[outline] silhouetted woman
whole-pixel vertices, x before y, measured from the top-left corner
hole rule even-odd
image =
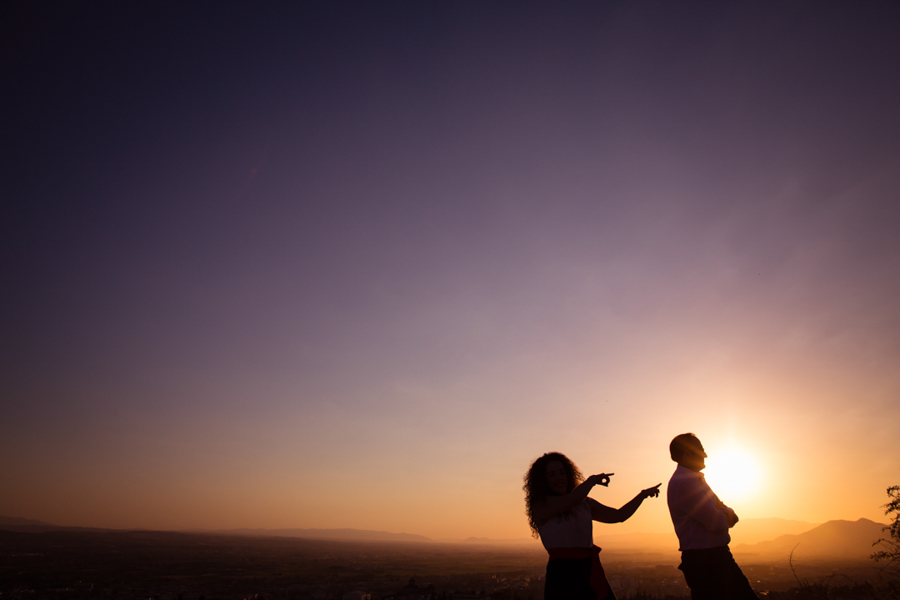
[[[600,549],[592,544],[592,521],[615,523],[623,522],[633,515],[645,498],[658,496],[660,484],[642,491],[619,509],[608,507],[587,496],[594,485],[607,486],[612,473],[592,475],[585,480],[575,465],[563,454],[552,452],[543,455],[534,462],[525,476],[526,511],[533,534],[539,536],[550,557],[547,567],[544,600],[615,600],[615,596],[608,583],[599,560]]]

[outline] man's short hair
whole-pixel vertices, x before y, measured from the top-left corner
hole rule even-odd
[[[702,445],[696,435],[692,433],[685,433],[677,436],[672,440],[669,447],[671,459],[679,464],[684,456],[686,450],[696,451],[700,449]]]

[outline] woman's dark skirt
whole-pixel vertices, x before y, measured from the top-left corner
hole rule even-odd
[[[548,561],[545,581],[544,600],[616,600],[615,596],[609,587],[606,594],[603,598],[599,598],[590,584],[590,579],[592,564],[592,558],[553,558]]]

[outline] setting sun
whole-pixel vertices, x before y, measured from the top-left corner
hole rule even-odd
[[[706,478],[712,489],[727,503],[729,499],[744,499],[755,495],[759,489],[761,478],[761,473],[758,462],[751,453],[739,448],[732,447],[719,451],[707,449],[710,455],[706,460],[706,467],[705,471]]]

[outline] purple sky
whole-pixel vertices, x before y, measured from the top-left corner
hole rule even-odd
[[[770,483],[743,512],[808,520],[879,517],[885,487],[900,481],[900,110],[900,4],[883,3],[585,3],[568,5],[492,3],[107,4],[26,2],[0,7],[2,174],[0,364],[0,480],[0,513],[70,524],[124,527],[364,527],[447,537],[527,535],[519,486],[528,462],[551,448],[566,452],[586,470],[622,473],[611,504],[668,477],[667,443],[675,433],[694,429],[710,447],[736,445],[758,452]],[[656,502],[633,527],[666,528],[664,502]],[[847,497],[827,498],[835,471],[847,474]],[[801,485],[818,499],[813,506],[790,501]]]

